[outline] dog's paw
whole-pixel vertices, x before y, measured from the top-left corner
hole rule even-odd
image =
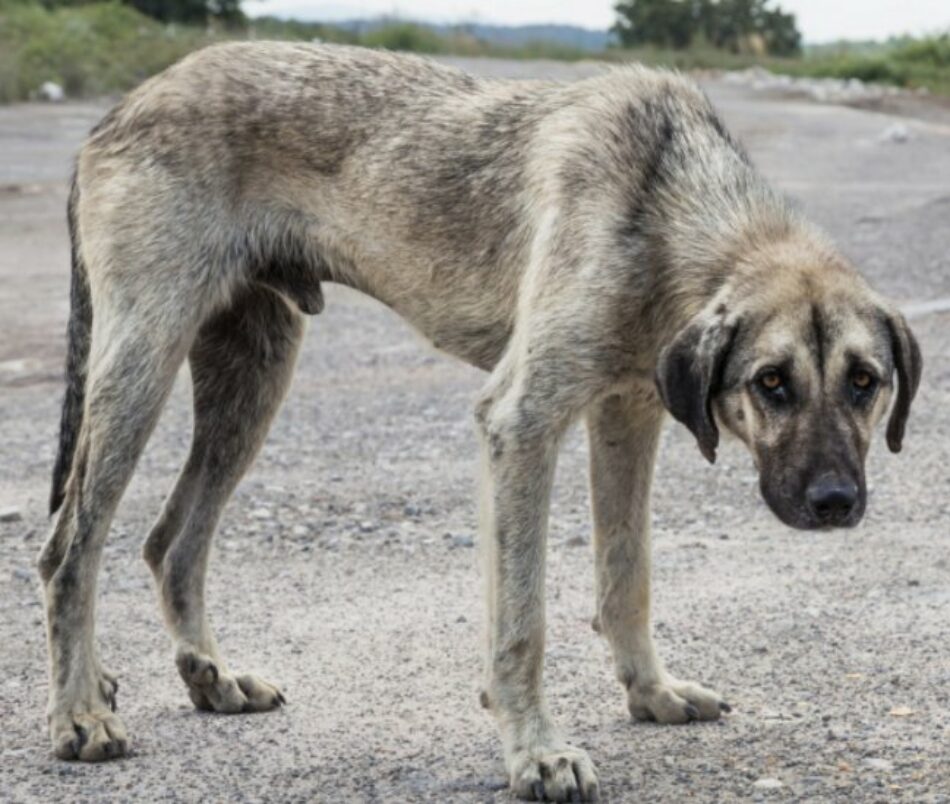
[[[695,683],[679,681],[668,676],[664,681],[644,686],[631,686],[628,690],[628,705],[630,713],[635,719],[643,721],[653,721],[663,724],[681,724],[696,720],[717,720],[722,713],[731,711],[731,707],[715,692]]]
[[[247,674],[237,676],[219,669],[217,662],[210,657],[192,649],[179,649],[175,659],[180,674],[188,687],[190,697],[195,706],[201,710],[229,714],[267,711],[276,708],[287,702],[278,688],[253,675]]]
[[[523,799],[537,801],[572,802],[578,801],[589,802],[597,800],[599,791],[595,769],[587,753],[582,750],[563,745],[555,748],[537,747],[529,751],[520,752],[511,762],[510,785],[515,795]]]
[[[54,711],[49,717],[50,734],[55,755],[63,760],[99,761],[119,758],[127,754],[129,742],[123,722],[108,708],[102,704],[89,707],[74,707],[70,709]]]

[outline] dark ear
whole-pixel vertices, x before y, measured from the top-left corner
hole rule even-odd
[[[720,386],[723,370],[738,329],[736,321],[727,323],[721,314],[690,324],[675,337],[672,343],[663,350],[658,361],[655,380],[661,399],[674,418],[687,426],[697,439],[700,450],[710,463],[715,463],[719,434],[712,410],[712,401]]]
[[[895,368],[898,380],[897,399],[893,406],[888,423],[886,436],[888,446],[892,452],[896,453],[900,451],[911,404],[919,385],[922,368],[922,359],[918,344],[902,315],[896,312],[887,316],[886,323],[890,338]]]

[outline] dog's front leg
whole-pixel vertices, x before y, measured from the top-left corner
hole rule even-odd
[[[596,570],[597,612],[595,624],[610,641],[619,679],[627,689],[629,710],[635,718],[663,723],[682,723],[698,719],[713,720],[729,709],[717,694],[695,683],[681,681],[668,674],[656,654],[650,626],[650,543],[649,499],[654,464],[663,413],[657,401],[647,396],[611,396],[596,404],[588,414]]]
[[[546,532],[549,501],[561,426],[550,422],[522,392],[511,391],[498,400],[487,399],[479,408],[482,460],[481,536],[488,607],[485,705],[496,716],[503,743],[506,765],[513,791],[522,798],[558,801],[597,799],[597,778],[587,753],[568,744],[555,727],[545,703],[542,686],[545,617],[544,592]]]

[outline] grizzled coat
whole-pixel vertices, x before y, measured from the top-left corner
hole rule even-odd
[[[80,154],[68,213],[74,254],[69,379],[50,507],[59,514],[39,564],[47,596],[51,666],[50,727],[55,751],[63,758],[102,759],[125,753],[127,736],[114,710],[116,682],[98,661],[93,632],[96,566],[112,515],[182,361],[189,359],[196,398],[192,452],[145,546],[188,693],[199,708],[223,712],[269,709],[284,702],[278,688],[254,676],[234,674],[220,655],[205,615],[203,591],[210,541],[227,498],[252,460],[289,383],[306,315],[323,309],[322,282],[347,284],[389,305],[438,348],[492,373],[475,409],[485,464],[481,511],[488,605],[484,704],[497,718],[512,786],[522,797],[595,798],[599,786],[588,755],[564,741],[547,711],[542,688],[544,550],[548,503],[559,437],[570,422],[585,415],[590,436],[597,592],[595,627],[609,639],[632,715],[667,723],[716,718],[729,708],[716,693],[668,674],[656,655],[650,631],[649,491],[664,406],[692,430],[704,455],[713,461],[721,428],[743,440],[759,466],[764,497],[783,520],[800,528],[854,524],[864,510],[863,460],[874,424],[883,416],[899,378],[887,440],[897,450],[920,373],[920,353],[905,323],[828,243],[763,182],[697,86],[678,75],[631,66],[573,84],[488,81],[417,58],[349,48],[267,43],[220,45],[194,54],[133,91],[93,132]]]

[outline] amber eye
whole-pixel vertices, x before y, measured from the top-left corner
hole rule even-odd
[[[759,377],[759,381],[766,390],[775,391],[779,389],[783,384],[781,376],[777,371],[767,371]]]
[[[873,377],[869,372],[862,370],[857,370],[852,376],[852,384],[858,389],[863,391],[869,389],[873,382]]]

